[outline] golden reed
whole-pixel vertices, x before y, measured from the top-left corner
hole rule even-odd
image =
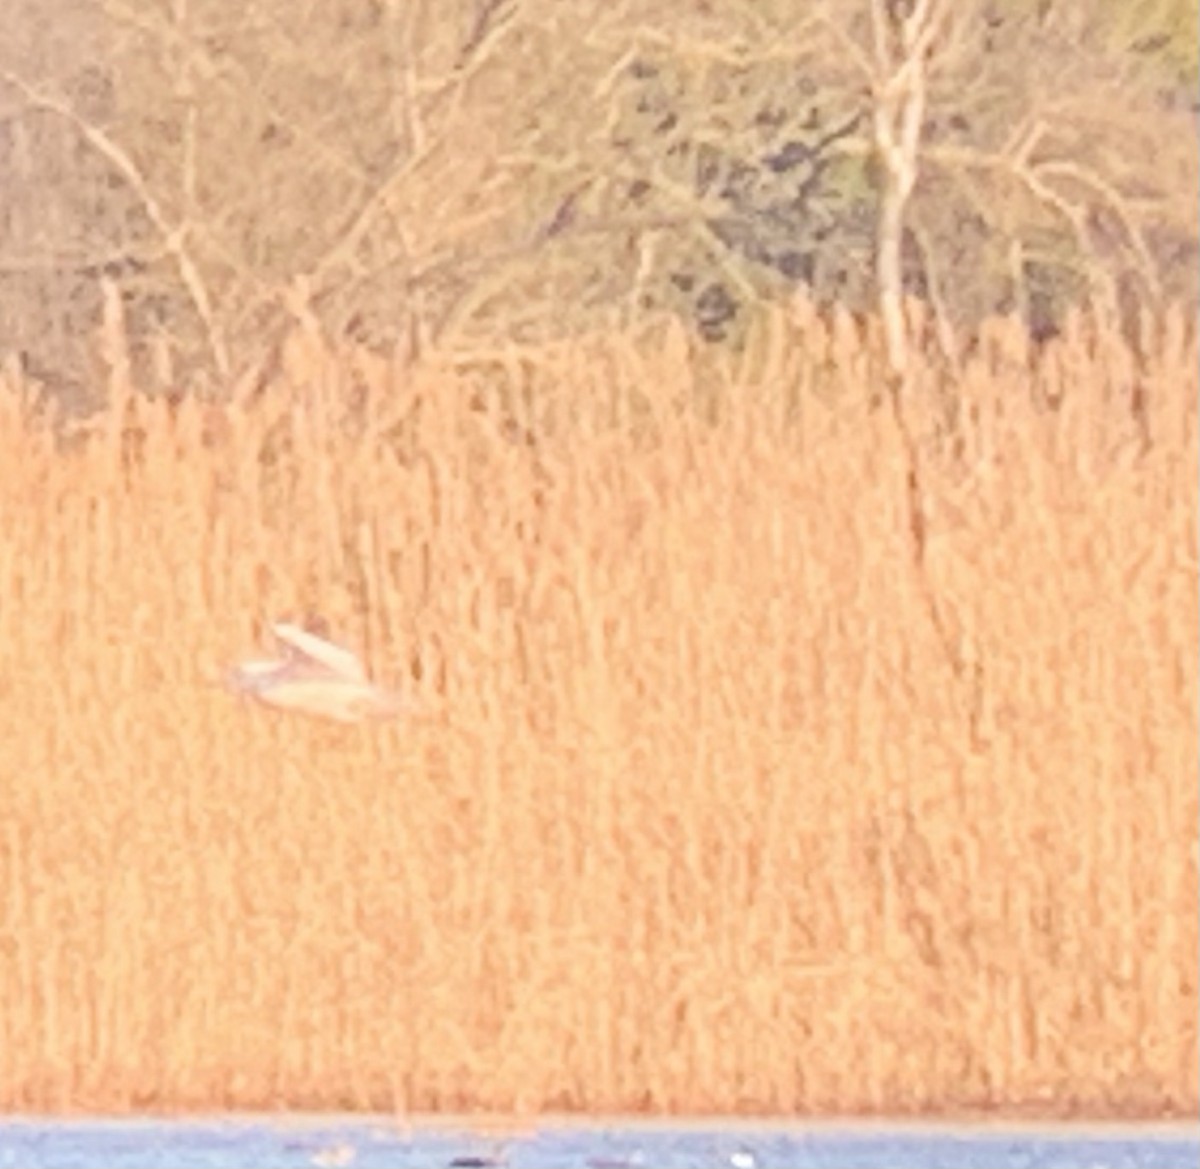
[[[764,320],[739,358],[699,355],[674,331],[394,366],[296,337],[268,385],[218,406],[135,395],[118,338],[107,338],[110,409],[66,444],[25,411],[28,390],[10,376],[0,400],[0,1109],[258,1108],[854,1112],[1194,1113],[1198,1105],[1197,988],[1197,344],[1191,322],[1178,312],[1144,326],[1140,361],[1118,332],[1084,318],[1037,355],[1011,324],[992,324],[953,380],[919,362],[898,416],[883,386],[878,330],[794,307]],[[382,680],[416,692],[428,713],[408,724],[337,728],[247,707],[212,683],[274,617],[320,610]]]

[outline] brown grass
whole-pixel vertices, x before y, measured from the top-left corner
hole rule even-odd
[[[264,393],[223,408],[135,399],[111,351],[113,409],[66,452],[21,411],[18,385],[0,403],[0,1109],[238,1107],[825,1112],[1022,1111],[1152,1114],[1197,1109],[1197,367],[1196,337],[1178,314],[1148,328],[1144,370],[1114,334],[1082,322],[1035,363],[1012,328],[999,323],[953,385],[921,369],[905,406],[927,545],[917,558],[908,448],[880,388],[878,338],[796,308],[769,320],[737,363],[699,357],[674,333],[498,353],[406,371],[297,340]],[[263,617],[320,608],[384,679],[417,689],[432,712],[415,725],[341,730],[248,707],[210,683],[212,674],[256,646]],[[956,403],[957,439],[936,424]]]

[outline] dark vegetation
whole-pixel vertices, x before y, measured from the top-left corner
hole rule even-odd
[[[299,8],[291,0],[159,2],[122,0],[8,0],[0,75],[0,350],[68,408],[97,406],[96,342],[103,276],[119,285],[139,384],[164,390],[220,390],[260,374],[299,314],[336,339],[411,356],[623,326],[669,312],[715,345],[738,346],[763,305],[801,289],[819,304],[871,308],[882,179],[872,124],[882,91],[875,61],[881,20],[899,27],[916,3],[745,0],[739,5],[611,0],[335,0]],[[946,337],[965,338],[989,314],[1016,314],[1037,339],[1054,334],[1070,305],[1099,299],[1123,311],[1197,297],[1196,6],[1176,0],[965,0],[947,7],[921,63],[925,90],[917,183],[907,207],[901,249],[904,288],[930,303]]]

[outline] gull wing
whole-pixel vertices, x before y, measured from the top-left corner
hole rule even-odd
[[[266,705],[285,711],[309,715],[345,723],[359,723],[364,721],[396,717],[407,712],[408,707],[400,698],[372,687],[334,677],[285,679],[253,695]]]
[[[326,669],[338,677],[349,681],[367,684],[368,680],[364,666],[354,654],[294,624],[282,622],[272,624],[272,630],[281,643],[305,659]]]

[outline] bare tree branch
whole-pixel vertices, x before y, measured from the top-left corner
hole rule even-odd
[[[186,218],[178,223],[172,223],[129,154],[105,132],[81,117],[66,103],[30,84],[7,68],[0,67],[0,77],[22,93],[30,105],[50,112],[70,122],[87,142],[114,166],[137,196],[151,222],[162,236],[164,248],[174,259],[181,279],[205,328],[211,354],[219,372],[226,375],[230,369],[227,349],[215,318],[208,290],[199,268],[186,246],[190,226]]]

